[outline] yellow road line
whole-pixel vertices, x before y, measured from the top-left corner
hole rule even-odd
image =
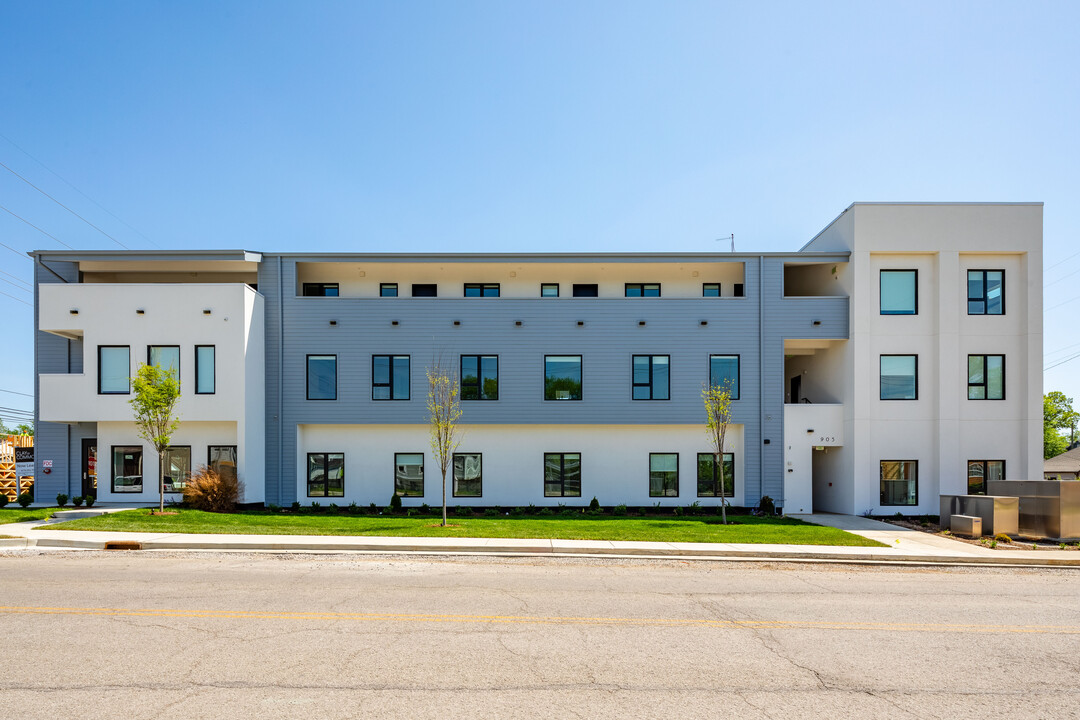
[[[513,624],[669,627],[693,627],[742,630],[797,630],[801,629],[999,634],[1080,634],[1080,626],[1028,625],[994,625],[888,622],[844,622],[801,620],[721,620],[699,619],[492,615],[372,613],[251,611],[231,610],[138,609],[20,606],[0,606],[0,614],[18,615],[109,616],[138,617],[166,617],[208,619],[272,620],[287,621],[304,620],[327,621]]]

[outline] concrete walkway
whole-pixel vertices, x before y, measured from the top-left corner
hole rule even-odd
[[[579,540],[341,536],[192,534],[49,530],[50,521],[0,525],[0,535],[15,536],[10,539],[0,539],[0,547],[36,547],[40,548],[178,550],[329,552],[522,555],[605,556],[731,560],[770,560],[1048,566],[1080,566],[1080,552],[1054,550],[1032,551],[990,549],[855,516],[816,514],[796,517],[817,524],[834,527],[881,542],[887,547],[859,547],[765,544],[648,542]],[[77,511],[82,516],[118,510],[118,508],[63,512],[65,520]]]

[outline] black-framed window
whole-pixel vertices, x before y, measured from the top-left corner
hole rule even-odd
[[[500,283],[464,283],[464,297],[500,297]]]
[[[112,493],[139,493],[143,491],[143,448],[139,446],[111,446],[112,462]]]
[[[411,293],[413,297],[437,297],[437,284],[417,284],[412,284]]]
[[[207,448],[208,467],[215,471],[222,477],[236,479],[238,475],[238,454],[236,445],[212,445]]]
[[[311,283],[303,283],[302,288],[302,295],[306,297],[339,297],[339,283],[329,283],[313,282]]]
[[[482,497],[482,453],[453,453],[453,474],[452,493],[453,497]]]
[[[649,491],[650,497],[679,497],[679,457],[677,453],[649,453]]]
[[[1005,315],[1005,270],[967,270],[967,287],[968,315]]]
[[[560,288],[559,283],[542,283],[540,287],[540,297],[559,297],[560,293]]]
[[[462,401],[475,400],[498,400],[498,355],[462,355],[460,359],[461,363],[460,374],[461,382],[460,397]]]
[[[380,283],[380,297],[398,297],[398,283]]]
[[[178,384],[180,381],[180,346],[173,346],[151,345],[147,347],[147,364],[157,367],[168,372]]]
[[[968,355],[968,400],[1005,400],[1005,355]]]
[[[740,355],[709,355],[709,379],[710,387],[725,387],[729,388],[731,399],[738,400],[740,396]]]
[[[424,453],[395,453],[394,460],[395,465],[394,478],[394,491],[397,495],[407,497],[422,497],[424,493]]]
[[[723,497],[728,498],[733,497],[735,472],[733,453],[722,453],[722,463],[718,466],[714,453],[697,453],[697,497],[721,497],[720,487],[720,470],[722,465],[723,473]]]
[[[986,483],[990,481],[1005,480],[1005,460],[968,460],[967,465],[967,495],[985,495],[987,491]]]
[[[661,297],[661,287],[660,283],[626,283],[624,292],[626,297]]]
[[[632,360],[632,400],[670,400],[670,357],[666,355],[633,355]]]
[[[583,284],[575,283],[572,287],[572,297],[598,297],[598,284]]]
[[[881,460],[880,465],[880,506],[911,506],[918,505],[918,460]]]
[[[745,297],[745,287],[744,283],[735,283],[733,286],[733,295],[736,297]]]
[[[918,368],[917,355],[880,355],[880,400],[918,400]]]
[[[721,283],[703,283],[702,286],[703,290],[702,295],[704,297],[721,297]]]
[[[130,394],[130,346],[98,346],[98,394]]]
[[[582,372],[582,355],[547,355],[544,362],[545,366],[544,400],[582,400],[583,393]]]
[[[169,493],[181,493],[191,476],[191,446],[169,446],[163,453],[160,460],[164,471],[164,492]]]
[[[880,270],[879,281],[880,315],[918,315],[918,271],[913,269]]]
[[[324,453],[307,453],[307,468],[308,472],[307,487],[307,497],[344,497],[345,468],[344,461],[344,453]]]
[[[544,497],[581,497],[581,453],[544,453]]]
[[[212,345],[195,345],[195,394],[214,394],[216,390],[216,348]]]
[[[308,400],[336,400],[337,388],[337,355],[306,355],[307,392],[306,396]]]
[[[410,355],[372,355],[372,400],[410,400]]]

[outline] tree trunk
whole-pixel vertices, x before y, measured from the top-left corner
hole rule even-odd
[[[447,523],[446,489],[446,470],[444,466],[442,469],[442,527],[446,527]]]
[[[722,524],[727,525],[726,514],[726,501],[725,503],[726,491],[724,481],[724,471],[722,457],[722,452],[716,455],[716,459],[719,482],[719,488],[721,500],[722,520]]]
[[[163,457],[161,452],[159,452],[159,512],[163,514],[164,508],[164,484],[165,470],[163,462]]]

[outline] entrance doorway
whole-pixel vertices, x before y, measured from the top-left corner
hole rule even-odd
[[[83,438],[82,443],[82,492],[83,496],[91,496],[97,499],[97,443],[96,438]]]

